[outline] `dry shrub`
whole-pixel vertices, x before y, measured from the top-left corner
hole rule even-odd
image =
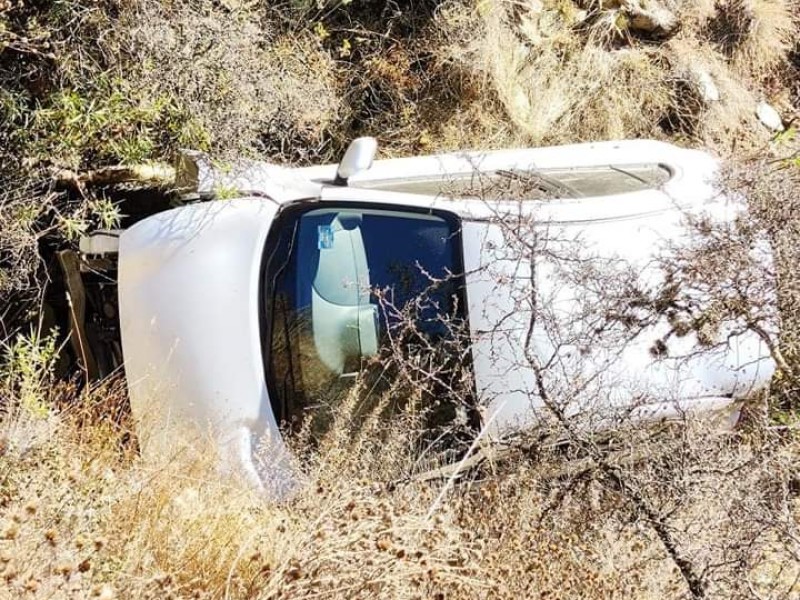
[[[29,286],[31,274],[35,273],[37,265],[37,239],[31,233],[41,209],[35,194],[26,189],[26,182],[17,182],[21,186],[2,196],[0,202],[0,293],[6,294],[14,290],[23,290]],[[4,332],[3,339],[9,334]],[[5,317],[0,322],[6,322]],[[9,323],[14,320],[9,318]]]
[[[345,118],[335,64],[330,55],[322,51],[311,34],[286,35],[257,10],[230,11],[220,6],[202,6],[189,2],[164,3],[147,0],[136,0],[124,8],[107,43],[123,55],[127,79],[150,91],[155,96],[165,94],[176,99],[192,117],[189,126],[200,130],[182,132],[190,141],[204,143],[222,157],[261,151],[287,158],[324,155],[325,132],[334,122]]]
[[[757,122],[754,111],[759,98],[734,71],[726,60],[716,53],[712,52],[692,36],[675,38],[670,43],[670,56],[672,91],[671,107],[664,122],[666,131],[693,137],[707,147],[715,148],[721,154],[727,157],[763,145],[770,135]],[[703,76],[715,86],[719,97],[715,102],[703,97],[701,89]]]
[[[718,4],[717,13],[709,23],[709,34],[711,40],[723,54],[731,59],[734,67],[739,72],[755,79],[762,79],[778,66],[785,61],[798,35],[797,6],[794,0],[730,0]]]
[[[509,142],[517,135],[528,145],[615,138],[671,136],[717,148],[724,153],[764,143],[768,134],[753,116],[757,100],[787,85],[788,77],[781,82],[768,74],[787,68],[796,34],[796,17],[789,2],[752,1],[743,9],[739,3],[687,2],[669,3],[681,21],[681,30],[671,39],[654,42],[641,39],[641,32],[633,31],[619,3],[542,2],[530,5],[508,2],[479,4],[477,8],[461,3],[446,3],[440,11],[439,25],[448,39],[438,52],[482,90],[475,102],[487,112],[498,108],[491,103],[498,103],[513,126]],[[719,101],[703,99],[697,73],[704,72],[719,90]],[[729,52],[721,41],[737,37]],[[493,128],[499,132],[502,126],[496,121]]]
[[[529,18],[519,25],[507,5],[500,3],[475,14],[471,36],[460,45],[453,44],[450,49],[451,55],[484,81],[485,95],[496,94],[507,115],[529,143],[541,144],[571,141],[656,135],[659,118],[670,106],[670,90],[665,84],[667,64],[657,56],[660,51],[642,47],[608,51],[602,44],[584,41],[567,14],[545,18],[547,11],[534,22]]]
[[[783,392],[782,406],[797,407],[796,393],[800,384],[800,313],[800,283],[798,279],[796,266],[800,258],[797,241],[800,237],[800,226],[797,190],[800,183],[800,169],[797,158],[796,141],[788,146],[774,148],[770,153],[732,163],[725,180],[725,185],[748,198],[754,226],[769,237],[775,258],[775,275],[778,281],[777,294],[777,308],[780,313],[780,346],[788,365],[781,381]]]
[[[272,505],[232,478],[219,475],[210,450],[164,456],[158,463],[140,460],[130,433],[122,382],[111,381],[80,393],[52,385],[52,347],[30,340],[13,353],[2,381],[3,411],[0,426],[0,571],[3,597],[139,597],[272,598],[563,597],[748,597],[752,592],[773,597],[796,592],[795,576],[800,566],[795,465],[800,443],[792,430],[769,430],[761,420],[741,434],[720,433],[715,422],[690,418],[674,426],[639,427],[628,423],[595,437],[555,423],[555,430],[534,431],[451,486],[451,480],[417,478],[418,473],[450,459],[447,455],[421,449],[424,395],[409,372],[391,393],[411,395],[404,409],[387,418],[388,394],[365,406],[361,393],[351,393],[327,415],[327,427],[320,433],[309,425],[290,437],[305,486],[289,501]],[[411,357],[411,368],[424,368],[424,362]]]
[[[325,50],[338,59],[343,96],[350,112],[349,117],[332,130],[332,137],[343,147],[353,136],[374,135],[380,139],[382,153],[390,156],[415,154],[471,145],[486,146],[482,133],[461,127],[466,136],[450,137],[442,132],[452,124],[464,125],[462,118],[473,107],[475,96],[481,93],[469,78],[438,52],[441,45],[447,43],[446,34],[437,25],[442,15],[452,16],[451,7],[435,0],[419,2],[332,4],[317,12],[314,28]],[[492,121],[492,115],[469,114],[477,120]]]
[[[501,573],[504,597],[524,597],[535,593],[545,597],[581,598],[592,597],[704,597],[749,598],[755,593],[774,598],[797,592],[795,577],[800,571],[795,533],[798,504],[791,487],[794,476],[790,456],[797,451],[797,437],[783,438],[765,432],[732,435],[721,432],[706,421],[690,419],[673,428],[627,428],[613,433],[601,453],[611,470],[597,463],[577,460],[581,455],[576,446],[537,449],[534,461],[529,455],[517,455],[483,481],[476,492],[461,500],[462,522],[483,541],[490,572]],[[693,571],[696,581],[685,578]]]
[[[308,30],[287,34],[263,7],[234,11],[213,3],[137,1],[95,3],[91,8],[73,2],[0,4],[0,181],[3,189],[0,199],[0,287],[4,303],[44,282],[36,249],[68,246],[94,219],[103,190],[85,189],[68,192],[50,180],[52,168],[89,169],[109,164],[171,159],[176,148],[183,146],[212,150],[219,159],[256,153],[283,160],[331,159],[339,149],[330,147],[330,130],[347,121],[335,62]],[[24,318],[4,306],[0,313],[7,336]]]
[[[409,464],[406,426],[374,424],[353,435],[348,425],[344,433],[335,427],[319,444],[318,458],[305,464],[309,484],[287,504],[269,506],[249,489],[218,475],[212,461],[165,458],[158,466],[131,459],[130,447],[105,419],[73,418],[72,412],[34,416],[17,411],[4,414],[2,472],[2,573],[5,598],[27,593],[33,598],[57,595],[160,598],[170,594],[176,597],[294,598],[298,597],[401,598],[445,594],[449,597],[470,597],[487,591],[492,584],[475,559],[478,547],[458,525],[450,506],[428,516],[434,490],[420,483],[395,489],[379,483],[396,474],[387,464]],[[106,388],[101,396],[109,401],[113,398]],[[343,411],[342,424],[352,419]]]

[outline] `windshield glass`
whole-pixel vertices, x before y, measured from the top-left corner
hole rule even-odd
[[[632,164],[628,165],[606,165],[587,167],[536,169],[517,169],[442,175],[434,177],[427,177],[358,182],[353,184],[359,187],[397,192],[430,195],[442,195],[455,198],[535,199],[580,198],[601,197],[661,188],[673,175],[666,166],[659,164]]]
[[[275,244],[275,253],[267,260],[265,297],[269,355],[267,367],[273,409],[279,420],[295,420],[311,407],[334,403],[355,383],[355,376],[367,360],[379,354],[393,328],[413,313],[414,327],[428,338],[447,336],[447,320],[464,307],[458,298],[462,286],[458,222],[454,217],[418,212],[336,206],[295,212],[279,222],[277,237],[271,237],[270,245]]]

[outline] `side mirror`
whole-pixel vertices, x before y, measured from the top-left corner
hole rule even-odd
[[[377,139],[370,137],[362,137],[352,141],[349,146],[338,166],[334,185],[342,186],[346,186],[349,178],[371,167],[377,150]]]

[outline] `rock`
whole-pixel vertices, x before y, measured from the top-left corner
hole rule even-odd
[[[779,132],[784,130],[783,120],[777,110],[767,103],[762,101],[756,106],[756,114],[761,123],[770,130]]]
[[[520,33],[526,41],[534,45],[538,45],[542,40],[541,33],[539,27],[539,19],[538,14],[534,17],[529,14],[526,14],[521,17],[518,29]]]
[[[712,77],[706,70],[694,66],[691,70],[691,78],[695,85],[698,92],[704,103],[709,104],[720,100],[720,93]]]
[[[658,38],[666,38],[677,32],[680,26],[680,21],[676,14],[662,6],[652,1],[644,2],[640,0],[627,0],[622,3],[622,7],[629,20],[631,30],[649,35]]]

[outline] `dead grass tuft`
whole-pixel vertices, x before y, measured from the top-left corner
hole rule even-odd
[[[289,598],[316,596],[406,598],[439,594],[470,596],[487,591],[492,583],[475,560],[477,549],[448,507],[429,520],[427,513],[435,491],[423,485],[408,485],[391,491],[377,482],[388,474],[386,463],[410,462],[396,426],[381,437],[383,452],[396,453],[393,461],[383,461],[380,473],[363,470],[367,464],[378,467],[378,443],[367,441],[381,426],[367,427],[358,444],[335,428],[320,442],[319,460],[307,463],[309,485],[288,504],[268,506],[250,490],[216,474],[212,459],[165,459],[158,465],[134,460],[122,429],[114,430],[104,418],[90,419],[94,411],[35,416],[21,410],[3,417],[4,452],[2,463],[2,564],[5,589],[12,595],[27,593],[40,598],[62,593],[87,597],[107,588],[137,597],[160,598],[172,594],[180,597]],[[105,389],[103,398],[114,397]]]
[[[709,36],[711,40],[724,55],[731,59],[735,69],[746,76],[758,80],[763,78],[785,61],[798,35],[797,8],[793,0],[730,0],[718,4],[717,13],[709,23]]]
[[[622,3],[543,2],[525,6],[514,3],[481,4],[473,10],[463,4],[447,5],[440,24],[450,35],[440,52],[480,84],[482,102],[497,101],[525,143],[537,145],[572,141],[632,137],[671,137],[716,148],[722,152],[761,145],[769,136],[754,117],[755,104],[762,96],[775,96],[776,70],[788,68],[796,32],[796,18],[790,3],[770,0],[762,2],[735,3],[691,2],[670,4],[681,24],[680,33],[653,44],[636,31]],[[705,80],[717,88],[713,101],[700,97]]]
[[[481,73],[487,86],[496,94],[509,118],[529,142],[536,145],[572,140],[610,139],[655,133],[659,116],[668,108],[670,99],[669,91],[664,84],[665,69],[647,48],[632,48],[610,52],[597,43],[584,43],[571,29],[571,24],[563,17],[553,22],[540,17],[534,26],[529,19],[522,33],[501,4],[481,15],[481,35],[472,37],[471,45],[455,54],[459,59]],[[598,37],[596,24],[590,37]]]

